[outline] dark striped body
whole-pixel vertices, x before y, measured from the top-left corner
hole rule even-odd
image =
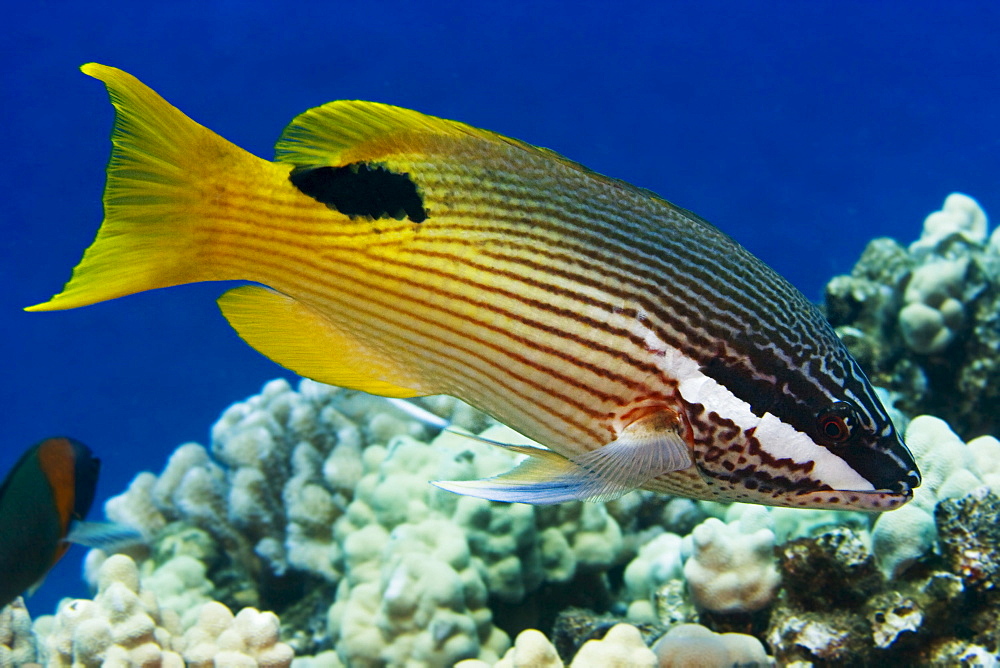
[[[169,153],[182,167],[153,177],[155,188],[176,187],[177,209],[159,204],[127,212],[164,226],[183,220],[179,258],[152,269],[147,284],[96,286],[104,246],[121,245],[126,216],[113,211],[64,292],[42,307],[69,307],[155,287],[198,280],[243,279],[273,288],[239,288],[219,300],[224,313],[248,343],[291,369],[320,380],[394,396],[445,393],[467,401],[572,461],[617,440],[636,421],[657,413],[678,433],[694,465],[635,481],[635,486],[705,498],[737,499],[785,505],[885,508],[904,502],[920,477],[867,381],[815,307],[777,274],[712,225],[642,189],[599,175],[546,150],[468,126],[374,103],[334,102],[301,115],[284,133],[275,164],[256,159],[199,126],[185,127],[177,110],[148,100],[129,75],[102,71],[120,111],[115,153],[122,165],[144,139],[136,129],[144,105],[164,119],[153,123],[148,142],[162,142],[162,126],[181,127],[189,136],[146,153]],[[129,171],[116,172],[113,156],[105,204],[141,187]]]
[[[717,407],[685,400],[678,388],[687,365],[730,389],[758,417],[769,411],[801,432],[815,431],[819,410],[847,396],[853,404],[875,406],[860,425],[898,449],[898,439],[866,380],[819,312],[792,286],[715,227],[645,191],[535,152],[482,139],[441,137],[427,143],[420,152],[381,156],[377,163],[410,176],[422,192],[426,221],[347,219],[325,212],[329,222],[303,221],[290,236],[286,221],[276,219],[266,237],[271,258],[253,278],[310,306],[369,348],[372,359],[389,359],[408,371],[385,379],[427,394],[454,394],[562,454],[572,457],[611,442],[636,410],[672,406],[682,415],[702,470],[668,473],[644,487],[702,497],[782,500],[792,488],[805,505],[852,505],[838,496],[830,503],[800,493],[833,489],[808,477],[808,465],[750,455],[754,437]],[[323,253],[297,244],[323,226]],[[297,239],[277,258],[274,240]],[[897,475],[897,462],[884,466],[887,475]],[[864,449],[860,457],[892,457]],[[264,218],[267,205],[262,203],[254,221]]]

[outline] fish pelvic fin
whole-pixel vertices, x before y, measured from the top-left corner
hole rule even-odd
[[[585,454],[569,458],[547,449],[528,446],[504,445],[506,449],[528,457],[508,473],[486,479],[470,481],[439,481],[432,483],[445,490],[494,501],[527,503],[540,505],[561,503],[574,500],[602,501],[613,500],[661,475],[693,466],[690,448],[684,438],[675,411],[664,410],[649,414],[627,426],[615,440]]]
[[[455,493],[500,502],[514,502],[545,505],[581,500],[580,489],[584,481],[579,468],[570,460],[550,450],[528,446],[503,445],[504,448],[527,456],[521,463],[509,472],[481,480],[451,481],[433,481],[434,486]]]
[[[90,62],[80,69],[86,74],[105,83],[116,112],[104,197],[104,220],[92,245],[88,248],[64,289],[46,302],[28,307],[27,311],[49,311],[79,307],[151,289],[201,281],[234,278],[212,260],[209,250],[217,222],[228,203],[226,179],[239,183],[242,175],[276,170],[273,165],[250,154],[187,117],[136,78],[116,68]],[[287,175],[288,167],[278,166],[280,173]]]

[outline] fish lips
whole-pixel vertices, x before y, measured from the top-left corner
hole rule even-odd
[[[896,434],[892,433],[877,444],[861,444],[829,449],[842,458],[863,477],[869,481],[875,489],[862,491],[842,490],[827,493],[828,507],[851,508],[861,510],[884,511],[898,508],[912,499],[915,488],[919,487],[922,481],[917,464],[907,447]]]
[[[922,481],[917,464],[909,450],[896,434],[893,433],[875,443],[864,443],[841,446],[827,446],[829,450],[841,458],[870,483],[879,492],[897,494],[909,497],[914,489],[920,486]]]
[[[712,487],[722,490],[728,487],[739,491],[738,499],[746,500],[749,492],[753,502],[779,506],[859,510],[880,512],[900,507],[912,498],[914,489],[922,482],[913,456],[895,433],[874,442],[857,439],[853,443],[836,446],[814,442],[819,448],[826,449],[854,471],[858,486],[837,484],[818,476],[809,461],[796,462],[786,457],[764,457],[759,447],[754,447],[755,430],[745,433],[749,441],[748,451],[756,457],[764,459],[764,466],[759,462],[741,467],[723,463],[725,453],[719,450],[720,458],[696,460],[696,469],[703,480]]]

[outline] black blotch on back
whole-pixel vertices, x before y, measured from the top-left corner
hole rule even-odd
[[[416,185],[407,174],[393,172],[383,166],[367,163],[355,163],[340,167],[295,167],[289,175],[290,182],[303,193],[349,217],[361,216],[373,219],[392,218],[399,220],[405,217],[418,224],[428,218]]]

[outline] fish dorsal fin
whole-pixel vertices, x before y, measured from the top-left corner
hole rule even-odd
[[[373,102],[344,100],[331,102],[308,110],[295,118],[285,129],[276,145],[276,160],[300,166],[338,166],[375,159],[387,153],[400,151],[420,143],[422,137],[431,135],[462,136],[493,136],[493,134],[462,123],[429,116],[413,110]]]
[[[463,123],[432,116],[413,110],[375,102],[340,100],[310,109],[296,117],[285,129],[275,147],[277,161],[292,164],[299,167],[340,166],[379,159],[385,156],[410,150],[423,150],[428,140],[433,137],[472,138],[514,146],[583,171],[591,171],[554,151]]]
[[[306,305],[284,294],[259,286],[244,286],[227,291],[218,301],[222,313],[237,332],[249,345],[270,359],[301,375],[320,382],[363,391],[383,396],[404,398],[428,394],[413,387],[419,383],[401,371],[389,360],[383,359],[362,342],[343,332]]]
[[[682,435],[677,413],[667,408],[646,415],[625,427],[615,440],[586,454],[569,459],[548,450],[527,446],[506,445],[505,449],[529,456],[510,472],[488,479],[469,481],[438,481],[433,484],[449,491],[496,501],[548,504],[577,500],[606,501],[643,486],[658,476],[693,466],[691,450]]]

